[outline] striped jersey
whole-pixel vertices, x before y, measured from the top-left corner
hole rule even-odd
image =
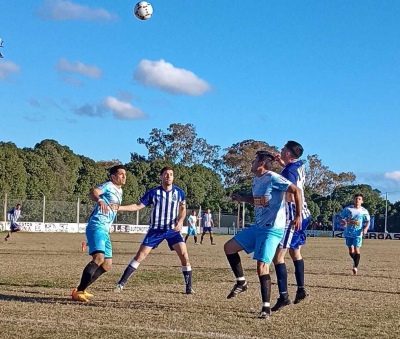
[[[368,210],[361,206],[359,209],[355,208],[353,204],[349,206],[345,207],[339,215],[339,217],[347,221],[347,225],[344,230],[343,236],[351,238],[361,237],[363,228],[366,222],[370,221],[370,216]]]
[[[279,229],[284,229],[286,224],[285,201],[285,192],[292,183],[282,176],[274,172],[268,171],[260,177],[253,178],[252,187],[252,191],[255,209],[255,224],[262,226],[267,226]]]
[[[303,204],[302,213],[302,218],[305,219],[310,216],[310,212],[308,208],[304,197],[305,177],[305,167],[303,161],[299,160],[298,161],[290,163],[285,166],[281,172],[281,175],[298,187],[301,191]],[[293,220],[295,215],[295,202],[286,202],[286,206],[287,218],[289,220]]]
[[[179,215],[179,207],[185,204],[185,195],[183,190],[173,184],[171,191],[165,191],[163,187],[161,186],[148,190],[140,200],[140,203],[146,206],[152,204],[153,208],[150,215],[150,229],[154,229],[169,230],[174,228]]]
[[[99,204],[96,204],[89,218],[87,228],[95,228],[99,227],[108,231],[114,220],[117,213],[118,209],[122,202],[122,188],[119,188],[110,181],[108,181],[96,187],[104,191],[99,197],[110,207],[105,215],[100,209]]]
[[[15,208],[8,212],[9,213],[9,217],[10,219],[11,225],[16,225],[22,211]]]
[[[212,214],[210,213],[204,213],[202,217],[203,223],[203,227],[212,227]]]

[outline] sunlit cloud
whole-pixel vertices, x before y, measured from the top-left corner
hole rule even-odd
[[[43,4],[37,11],[37,16],[41,18],[46,20],[57,21],[74,20],[91,21],[110,21],[115,19],[118,17],[116,15],[111,13],[104,9],[100,8],[94,8],[87,6],[76,4],[71,1],[57,0],[46,0]]]
[[[112,112],[114,117],[121,120],[131,120],[142,119],[147,118],[147,115],[139,108],[132,106],[130,103],[122,101],[116,98],[109,96],[104,99],[103,104],[104,107]]]
[[[173,65],[163,60],[156,61],[142,60],[136,69],[133,74],[133,78],[137,81],[151,87],[157,88],[172,94],[183,94],[193,96],[200,96],[211,90],[211,86],[205,81],[199,78],[192,72],[181,68],[177,68]]]
[[[72,73],[84,75],[93,78],[100,78],[102,75],[102,71],[96,66],[86,65],[83,63],[78,61],[74,62],[75,63],[70,62],[64,58],[60,59],[56,66],[57,71],[62,72],[68,73]]]

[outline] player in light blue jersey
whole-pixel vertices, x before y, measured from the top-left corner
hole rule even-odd
[[[121,292],[128,279],[136,270],[142,261],[147,257],[151,250],[157,247],[162,241],[166,240],[171,250],[175,250],[181,262],[182,271],[186,287],[186,294],[193,294],[192,285],[192,271],[186,246],[184,241],[180,232],[182,228],[186,215],[186,206],[185,195],[182,189],[173,185],[174,175],[173,169],[169,167],[164,167],[160,173],[161,185],[146,192],[137,204],[133,204],[125,206],[121,206],[120,211],[138,211],[151,204],[153,205],[150,218],[150,227],[148,232],[144,238],[137,253],[128,265],[116,286],[114,291],[118,293]]]
[[[5,238],[4,239],[6,242],[10,238],[12,233],[20,231],[20,228],[17,222],[18,220],[21,216],[21,204],[17,204],[15,208],[8,212],[10,219],[10,228]]]
[[[122,201],[122,187],[126,181],[126,169],[121,164],[110,168],[110,180],[91,190],[89,194],[89,198],[96,203],[96,204],[90,216],[86,229],[86,235],[89,253],[92,257],[92,261],[84,268],[79,286],[72,291],[72,299],[76,301],[89,302],[92,296],[86,289],[104,273],[110,269],[112,265],[112,247],[109,233],[109,229],[113,222]]]
[[[279,292],[279,297],[276,303],[272,308],[272,311],[277,311],[283,307],[291,304],[288,292],[287,277],[287,269],[285,263],[285,256],[288,248],[294,265],[297,288],[296,295],[294,301],[295,305],[306,298],[308,294],[305,289],[304,268],[304,261],[301,252],[301,248],[306,242],[306,230],[311,221],[310,212],[304,198],[305,176],[305,167],[300,158],[303,154],[303,149],[302,145],[295,141],[288,141],[282,149],[280,154],[275,154],[275,159],[284,167],[281,173],[281,175],[290,181],[301,190],[303,204],[301,209],[302,219],[302,225],[299,230],[293,231],[290,224],[294,217],[296,208],[294,202],[293,194],[287,193],[285,199],[287,226],[274,258],[274,262],[278,288]]]
[[[192,210],[191,213],[191,214],[188,218],[188,229],[187,234],[185,238],[185,244],[190,236],[193,235],[194,237],[195,244],[198,245],[197,238],[197,232],[196,227],[197,221],[198,219],[196,215],[196,211]]]
[[[227,242],[223,247],[229,263],[236,278],[236,282],[233,288],[227,297],[229,299],[236,296],[240,293],[246,291],[248,286],[244,276],[239,252],[243,250],[247,253],[253,253],[253,259],[257,260],[257,273],[259,277],[262,301],[262,308],[257,317],[264,319],[269,317],[271,313],[270,301],[271,293],[271,281],[269,271],[269,266],[272,261],[279,243],[282,238],[286,224],[285,201],[285,191],[294,195],[294,199],[297,210],[295,218],[292,222],[292,226],[298,230],[301,226],[301,210],[302,202],[300,189],[280,175],[271,171],[271,165],[274,160],[274,155],[267,151],[258,151],[255,158],[252,163],[251,171],[255,174],[252,185],[252,197],[244,197],[237,194],[232,195],[233,201],[252,203],[255,207],[255,224],[250,227],[243,230]]]
[[[354,195],[354,204],[346,207],[343,209],[339,216],[340,218],[340,222],[345,229],[343,235],[346,240],[346,246],[348,247],[350,256],[353,260],[353,266],[352,271],[355,276],[358,271],[358,267],[360,259],[360,250],[362,243],[363,235],[367,234],[370,223],[370,216],[368,210],[362,207],[363,201],[363,195],[359,193]]]

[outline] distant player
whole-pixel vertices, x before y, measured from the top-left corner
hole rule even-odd
[[[224,245],[224,250],[229,263],[236,278],[236,283],[227,297],[229,299],[234,297],[247,290],[247,283],[244,277],[243,270],[240,257],[238,252],[243,250],[248,254],[254,252],[253,259],[257,260],[257,273],[259,277],[262,301],[262,308],[257,317],[264,319],[269,318],[271,313],[270,301],[271,293],[271,281],[269,271],[269,267],[275,254],[278,245],[282,238],[286,224],[285,201],[285,191],[294,195],[295,204],[297,208],[296,215],[292,223],[293,227],[298,230],[301,226],[301,210],[302,202],[300,189],[280,175],[271,171],[271,167],[272,163],[275,159],[272,153],[265,151],[258,151],[255,158],[252,163],[251,171],[255,174],[252,185],[252,196],[248,197],[244,197],[237,194],[232,194],[232,199],[239,202],[245,202],[254,204],[255,212],[255,224],[250,227],[246,228],[236,235]]]
[[[340,222],[344,228],[343,236],[345,237],[346,241],[346,246],[348,247],[350,256],[353,260],[353,266],[352,271],[355,276],[358,271],[358,267],[360,260],[360,250],[362,243],[363,235],[367,234],[370,223],[370,216],[368,210],[362,207],[363,201],[363,195],[360,193],[354,195],[354,204],[346,207],[343,209],[339,216],[340,218]]]
[[[188,229],[187,234],[185,238],[185,244],[190,236],[193,235],[194,237],[194,241],[196,245],[198,244],[197,241],[197,232],[196,228],[197,220],[196,212],[193,210],[192,209],[191,214],[188,218]]]
[[[90,216],[86,229],[86,236],[89,249],[89,253],[92,257],[92,261],[84,268],[79,286],[72,291],[72,300],[83,302],[89,302],[93,295],[86,290],[95,281],[104,273],[111,269],[112,263],[112,246],[109,233],[109,230],[120,206],[122,201],[122,187],[126,181],[126,169],[121,164],[110,168],[110,180],[91,190],[89,194],[89,198],[96,203],[96,204]]]
[[[128,265],[119,281],[115,287],[114,292],[118,293],[122,291],[124,286],[132,274],[136,271],[143,260],[148,256],[152,249],[157,248],[162,241],[166,240],[170,249],[176,251],[181,263],[181,267],[186,287],[186,294],[193,294],[192,283],[192,271],[186,246],[181,234],[183,223],[186,217],[186,206],[185,195],[183,191],[180,187],[173,185],[174,175],[173,169],[169,167],[164,167],[160,173],[160,177],[161,185],[147,191],[138,203],[120,207],[120,211],[138,211],[149,205],[153,205],[150,217],[150,226],[148,232],[144,238],[137,253]]]
[[[5,238],[3,239],[8,242],[8,238],[10,238],[12,233],[20,231],[20,227],[17,222],[18,220],[21,216],[21,204],[17,204],[16,207],[9,211],[8,213],[10,217],[10,228]]]
[[[287,271],[285,263],[285,255],[288,249],[294,265],[297,288],[296,295],[294,301],[295,305],[307,297],[307,293],[305,289],[304,268],[304,261],[301,254],[301,248],[306,242],[306,230],[311,221],[310,212],[304,199],[305,173],[305,167],[303,163],[300,159],[303,153],[303,148],[297,141],[288,141],[282,149],[280,154],[275,155],[275,159],[284,167],[280,174],[298,187],[301,191],[303,203],[301,211],[302,219],[302,225],[300,230],[293,231],[290,225],[291,221],[295,218],[296,209],[293,194],[287,193],[285,198],[287,226],[274,258],[275,272],[276,272],[279,295],[277,302],[272,309],[272,311],[277,311],[283,307],[291,303],[288,292],[287,279]]]
[[[213,240],[213,234],[212,229],[214,225],[213,219],[212,216],[210,209],[207,209],[205,213],[204,213],[202,217],[203,227],[203,231],[201,237],[200,244],[204,243],[203,242],[204,235],[208,232],[210,236],[211,245],[215,245],[214,241]]]

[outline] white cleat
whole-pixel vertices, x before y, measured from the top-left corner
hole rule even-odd
[[[119,284],[117,284],[114,289],[114,292],[117,293],[121,293],[123,289],[123,285]]]
[[[357,275],[358,269],[355,267],[352,269],[353,275]]]

